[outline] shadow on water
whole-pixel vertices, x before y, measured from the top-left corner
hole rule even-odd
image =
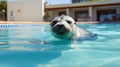
[[[40,65],[48,64],[53,60],[54,60],[62,56],[62,52],[64,51],[71,50],[72,48],[70,45],[73,43],[70,41],[52,40],[54,41],[49,41],[48,43],[42,44],[39,42],[32,42],[32,43],[28,45],[29,44],[20,45],[23,46],[26,48],[35,49],[37,50],[31,50],[27,49],[29,50],[25,50],[22,48],[18,48],[14,45],[8,46],[9,49],[11,46],[14,46],[15,48],[14,50],[14,48],[6,50],[1,50],[0,53],[0,66],[5,67],[37,67],[37,65],[38,65],[42,64]],[[16,49],[17,48],[17,51]],[[19,49],[21,50],[18,50]]]
[[[62,51],[51,51],[52,47],[52,45],[45,44],[41,44],[37,43],[39,44],[35,43],[37,44],[33,43],[35,44],[31,43],[33,44],[23,44],[17,45],[19,44],[14,44],[4,45],[0,46],[0,66],[3,67],[37,67],[38,64],[48,64],[53,60],[58,58],[62,55]]]
[[[70,49],[70,48],[67,46],[71,43],[67,41],[61,41],[59,40],[57,41],[58,40],[54,41],[56,40],[50,41],[49,42],[43,41],[43,42],[40,40],[33,39],[29,37],[28,38],[20,37],[15,37],[17,35],[20,35],[16,33],[20,31],[17,31],[13,29],[1,29],[0,32],[0,67],[37,67],[38,64],[47,64],[51,62],[51,61],[56,59],[60,57],[62,55],[62,51]],[[12,30],[14,32],[8,32]],[[22,32],[21,34],[23,34]],[[12,37],[13,37],[14,37],[13,39]],[[15,38],[17,38],[15,39],[14,38]]]
[[[26,43],[22,44],[24,43],[14,44],[15,43],[11,44],[8,42],[5,43],[7,44],[2,44],[0,47],[0,66],[5,67],[37,67],[38,63],[40,66],[40,64],[45,65],[43,64],[48,64],[53,60],[57,59],[58,58],[62,55],[62,51],[73,49],[70,46],[71,42],[69,41],[54,40],[46,42],[47,41],[42,41],[45,43],[41,43],[43,42],[39,40],[34,40],[36,41],[29,41],[29,43]]]
[[[61,56],[61,52],[57,52],[43,51],[0,51],[0,66],[3,67],[35,67],[39,64],[46,64],[50,62],[52,60],[57,58]]]
[[[37,67],[38,64],[46,64],[51,63],[49,62],[57,58],[59,58],[62,54],[62,52],[60,51],[50,51],[51,46],[50,45],[46,43],[44,44],[40,44],[40,42],[38,43],[30,43],[32,42],[28,43],[24,43],[24,41],[21,45],[21,43],[13,44],[15,43],[11,44],[9,43],[14,41],[14,39],[12,40],[11,38],[9,41],[9,30],[4,29],[2,30],[1,28],[0,33],[0,67]]]

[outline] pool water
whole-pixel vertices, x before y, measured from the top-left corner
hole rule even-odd
[[[77,25],[89,31],[98,35],[98,38],[95,40],[72,41],[70,41],[60,40],[52,36],[52,35],[50,32],[50,27],[49,25],[35,24],[31,25],[27,24],[22,25],[3,25],[5,24],[0,25],[0,67],[120,67],[120,25],[119,23],[114,24],[113,23],[109,24],[87,24]]]

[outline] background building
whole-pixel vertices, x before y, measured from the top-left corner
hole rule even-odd
[[[17,1],[8,0],[7,7],[7,13],[8,11],[7,16],[7,20],[10,21],[33,21],[38,22],[43,21],[44,11],[44,1],[42,0],[15,0]]]
[[[65,4],[57,5],[46,5],[45,10],[46,12],[50,13],[49,21],[53,19],[55,17],[62,14],[68,15],[75,19],[77,22],[86,21],[84,22],[89,21],[93,21],[108,22],[120,22],[120,0],[112,0],[106,1],[108,0],[103,0],[99,1],[96,0],[92,1],[88,1],[80,3]]]

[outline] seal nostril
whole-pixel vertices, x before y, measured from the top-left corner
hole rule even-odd
[[[62,28],[64,26],[62,25],[58,25],[57,24],[58,28]]]

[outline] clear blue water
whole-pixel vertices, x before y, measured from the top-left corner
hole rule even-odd
[[[87,40],[81,41],[62,41],[55,38],[51,35],[50,31],[50,27],[47,25],[0,25],[0,67],[120,67],[120,25],[120,24],[117,23],[115,24],[110,23],[112,24],[88,24],[78,25],[78,26],[83,28],[98,35],[98,39],[96,40],[91,41]]]

